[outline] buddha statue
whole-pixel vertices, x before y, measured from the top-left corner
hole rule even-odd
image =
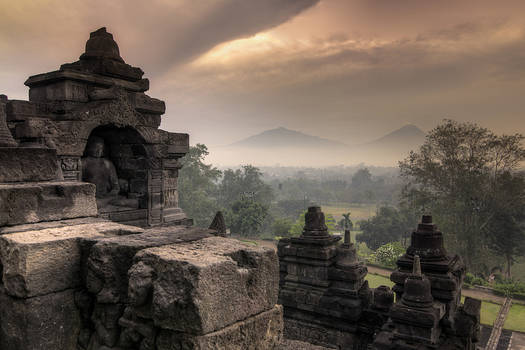
[[[86,148],[85,157],[82,158],[82,180],[96,185],[96,197],[101,198],[113,196],[117,196],[120,190],[116,169],[113,163],[110,159],[104,157],[105,147],[104,139],[95,136],[90,138],[89,142]]]
[[[119,195],[120,189],[118,176],[115,166],[111,160],[105,157],[106,149],[104,139],[96,136],[91,136],[86,147],[85,155],[82,159],[82,180],[96,185],[96,196],[99,209],[108,207],[109,206],[138,208],[138,201],[135,199],[129,199],[124,196]]]

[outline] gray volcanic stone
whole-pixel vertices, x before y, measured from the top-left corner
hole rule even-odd
[[[100,220],[98,223],[84,224],[6,234],[0,236],[0,260],[3,267],[3,283],[7,294],[21,298],[26,298],[77,287],[82,285],[81,274],[82,240],[94,240],[113,235],[140,233],[143,229]]]
[[[277,349],[280,350],[325,350],[332,349],[326,347],[314,345],[309,343],[295,340],[285,339],[279,345]]]
[[[95,196],[95,188],[94,184],[74,182],[39,182],[37,183],[0,184],[0,226],[9,225],[16,225],[46,221],[51,221],[65,219],[70,219],[97,215],[97,206]]]
[[[275,305],[271,310],[266,311],[233,324],[220,330],[203,335],[195,335],[166,330],[161,330],[157,338],[156,350],[178,350],[193,349],[197,350],[214,349],[235,349],[252,350],[263,349],[268,350],[273,349],[277,349],[282,340],[282,330],[283,326],[282,309],[282,305]],[[321,348],[310,348],[316,350]]]
[[[74,303],[74,290],[68,290],[37,297],[25,299],[19,299],[8,296],[0,284],[0,304],[2,308],[0,320],[0,349],[5,350],[48,350],[52,349],[69,350],[76,349],[77,340],[80,327],[80,317],[79,312]]]
[[[12,182],[37,181],[49,181],[58,179],[58,166],[55,149],[39,148],[34,148],[0,147],[0,178],[0,183]]]
[[[97,296],[98,303],[117,303],[127,301],[128,285],[128,271],[133,264],[133,259],[136,253],[143,249],[153,247],[195,240],[210,236],[211,230],[182,227],[178,227],[170,227],[151,229],[141,234],[131,236],[107,238],[101,240],[92,247],[87,263],[87,274],[86,285],[89,291]]]
[[[138,253],[134,261],[151,267],[154,272],[152,287],[152,317],[157,327],[194,334],[206,334],[270,309],[276,304],[278,291],[278,261],[274,250],[260,247],[251,246],[234,239],[212,237],[189,243],[146,249]]]
[[[84,218],[70,219],[66,220],[54,221],[48,221],[36,223],[24,224],[12,226],[8,226],[0,227],[0,235],[10,233],[15,233],[27,231],[34,231],[38,230],[54,228],[58,228],[66,226],[72,226],[76,225],[85,224],[99,223],[105,221],[97,217],[86,217]]]

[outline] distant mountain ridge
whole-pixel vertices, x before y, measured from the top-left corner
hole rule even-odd
[[[231,144],[232,147],[243,147],[258,148],[262,147],[266,148],[271,147],[271,148],[288,147],[338,147],[348,147],[343,143],[307,134],[297,131],[288,129],[283,127],[273,129],[264,131],[260,133]]]
[[[389,133],[384,136],[369,143],[364,145],[382,145],[405,144],[416,144],[421,145],[425,140],[426,134],[420,129],[416,125],[409,124]]]
[[[417,150],[425,142],[425,133],[415,125],[406,125],[379,138],[369,142],[356,145],[348,145],[340,142],[311,135],[281,127],[261,132],[224,147],[221,147],[210,153],[211,158],[218,164],[233,166],[240,164],[252,164],[258,166],[281,164],[287,166],[313,166],[318,167],[344,164],[349,165],[362,163],[371,165],[386,166],[395,166],[401,160],[407,157],[411,150]]]

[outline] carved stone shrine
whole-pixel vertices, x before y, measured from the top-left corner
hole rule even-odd
[[[230,349],[274,349],[281,343],[283,326],[282,307],[276,304],[278,295],[278,259],[275,250],[252,246],[227,237],[222,214],[218,214],[210,229],[194,228],[178,206],[177,178],[180,165],[178,159],[188,151],[188,135],[159,130],[160,117],[164,112],[164,102],[145,96],[148,84],[141,70],[124,63],[112,35],[103,28],[93,32],[79,61],[64,65],[57,71],[31,77],[25,82],[30,88],[30,101],[9,100],[4,94],[0,98],[0,350],[139,350]]]
[[[97,184],[97,201],[101,216],[113,221],[146,227],[169,223],[185,224],[187,219],[178,204],[177,179],[180,166],[179,160],[189,149],[189,134],[166,132],[158,128],[165,110],[164,102],[146,95],[150,82],[143,78],[143,71],[124,62],[119,53],[119,48],[112,35],[104,27],[91,34],[83,53],[78,61],[62,65],[59,70],[29,77],[25,83],[29,88],[29,101],[5,100],[7,124],[21,147],[41,147],[55,149],[62,178],[67,181],[85,181]]]
[[[479,336],[481,301],[469,298],[461,305],[461,290],[465,269],[459,256],[448,256],[443,246],[443,235],[432,222],[431,216],[423,216],[422,222],[412,236],[412,242],[406,253],[397,262],[398,268],[390,277],[396,284],[392,290],[386,286],[371,289],[364,279],[367,272],[366,267],[358,261],[355,248],[349,241],[349,234],[345,232],[345,242],[340,245],[340,238],[329,235],[324,220],[324,215],[319,207],[310,207],[306,215],[303,234],[299,237],[280,240],[278,248],[280,263],[280,288],[279,301],[284,306],[284,337],[334,349],[375,349],[379,350],[394,349],[457,349],[474,350]],[[397,297],[394,303],[394,291]]]

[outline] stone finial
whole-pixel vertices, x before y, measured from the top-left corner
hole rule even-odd
[[[420,259],[424,261],[437,261],[446,259],[447,252],[444,247],[443,234],[438,230],[437,226],[433,223],[431,215],[423,215],[422,218],[421,223],[419,223],[416,231],[412,233],[411,244],[407,250],[407,255],[412,256],[419,255]]]
[[[219,235],[223,236],[227,234],[227,229],[223,215],[221,211],[218,211],[209,227],[209,229],[216,230]]]
[[[412,274],[408,276],[405,282],[405,291],[403,294],[402,301],[405,305],[416,308],[428,308],[432,304],[433,300],[431,293],[431,284],[427,277],[422,274],[420,259],[419,255],[415,255],[413,262],[413,270]]]
[[[413,274],[417,276],[421,276],[422,275],[421,268],[420,259],[419,255],[415,255],[414,257],[413,270]]]
[[[305,215],[305,224],[303,234],[303,236],[328,236],[328,229],[325,223],[325,218],[324,214],[319,206],[314,206],[310,207]]]
[[[18,145],[14,139],[7,125],[6,116],[5,103],[3,102],[4,98],[0,99],[0,147],[17,147]],[[4,99],[7,100],[7,97]],[[6,95],[1,95],[4,96]]]
[[[344,244],[349,245],[351,244],[351,239],[350,230],[345,230],[344,235]]]
[[[112,34],[107,32],[105,27],[103,27],[91,33],[90,34],[90,38],[86,43],[85,52],[80,57],[81,60],[88,59],[109,59],[120,62],[124,63],[124,60],[120,56],[119,48],[117,44],[113,38]]]

